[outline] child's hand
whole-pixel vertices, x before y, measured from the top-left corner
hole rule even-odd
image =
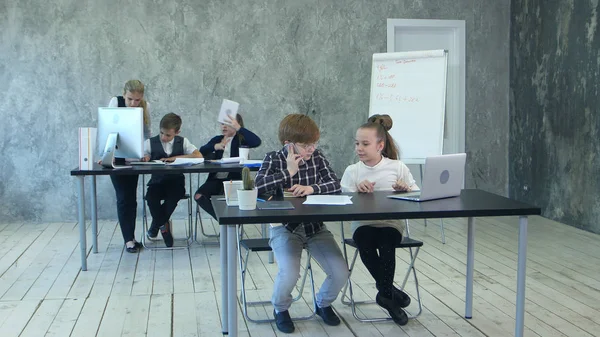
[[[226,122],[238,132],[241,127],[241,126],[235,118],[233,118],[229,115],[227,115],[227,119]]]
[[[151,156],[147,155],[142,158],[141,159],[142,162],[148,162],[150,161],[150,157]]]
[[[164,162],[174,162],[175,158],[171,157],[167,158],[161,158],[160,160]]]
[[[309,195],[314,193],[314,189],[310,186],[302,186],[304,185],[295,184],[289,189],[290,193],[291,191],[293,196],[297,197],[301,197]]]
[[[288,154],[286,160],[287,165],[287,169],[290,174],[292,177],[298,172],[299,168],[299,163],[302,159],[301,155],[295,154],[294,150],[292,146],[288,146]]]
[[[403,192],[407,192],[411,191],[411,188],[404,182],[400,180],[399,180],[391,187],[396,191]]]
[[[214,145],[214,149],[215,151],[224,150],[226,147],[228,143],[231,139],[232,138],[224,137],[223,138],[221,142]]]
[[[367,180],[364,180],[357,185],[358,191],[362,193],[372,193],[374,190],[375,182],[371,182]]]

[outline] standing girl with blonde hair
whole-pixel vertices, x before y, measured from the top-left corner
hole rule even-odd
[[[124,241],[126,251],[130,253],[136,253],[141,246],[134,238],[137,207],[137,193],[138,175],[111,175],[110,177],[115,190],[117,202],[117,212],[119,223]],[[139,107],[143,108],[144,131],[144,138],[148,140],[151,136],[149,105],[144,98],[144,94],[145,88],[142,82],[138,80],[129,80],[125,84],[122,96],[114,96],[109,102],[108,107]]]

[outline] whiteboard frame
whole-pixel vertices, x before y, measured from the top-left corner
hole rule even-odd
[[[444,144],[447,151],[444,153],[460,153],[465,152],[465,103],[466,81],[465,77],[466,71],[465,62],[466,48],[466,29],[464,20],[441,20],[419,19],[399,19],[387,18],[387,52],[396,52],[396,33],[397,29],[408,28],[414,29],[423,28],[437,28],[446,29],[452,32],[453,37],[452,46],[454,50],[459,51],[455,55],[449,54],[447,62],[449,67],[451,63],[458,64],[458,73],[452,74],[448,71],[446,82],[446,87],[447,105],[446,103],[448,134],[447,143]],[[414,164],[425,164],[423,162],[411,163]]]

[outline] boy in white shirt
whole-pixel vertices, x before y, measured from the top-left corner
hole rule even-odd
[[[146,200],[153,219],[150,227],[146,234],[150,240],[156,240],[159,228],[167,247],[173,246],[173,238],[170,231],[170,218],[176,207],[178,202],[185,194],[185,176],[181,174],[153,174],[149,182],[146,196]],[[178,158],[202,158],[201,154],[195,146],[191,144],[187,138],[179,136],[180,130],[182,123],[181,117],[173,113],[168,113],[160,120],[160,134],[145,141],[145,155],[142,161],[157,160],[171,162]]]
[[[374,115],[356,131],[355,151],[361,160],[357,163],[349,166],[345,171],[341,181],[342,192],[352,192],[371,193],[376,190],[391,191],[410,191],[419,190],[408,167],[398,159],[398,151],[393,139],[388,132],[392,126],[392,119],[387,115]],[[376,302],[388,311],[393,320],[400,325],[405,325],[409,319],[403,309],[410,304],[410,297],[394,286],[393,281],[395,270],[395,243],[401,241],[404,228],[402,220],[382,220],[380,221],[352,221],[353,237],[358,249],[361,259],[375,280],[378,291]]]

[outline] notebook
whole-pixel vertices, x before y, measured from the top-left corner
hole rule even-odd
[[[425,163],[423,185],[420,191],[397,194],[390,195],[389,198],[413,201],[418,202],[453,197],[460,195],[462,189],[464,177],[464,172],[466,157],[465,153],[452,154],[437,156],[427,157]]]
[[[264,202],[258,202],[257,204],[257,208],[261,210],[285,210],[296,209],[290,201],[266,201]]]

